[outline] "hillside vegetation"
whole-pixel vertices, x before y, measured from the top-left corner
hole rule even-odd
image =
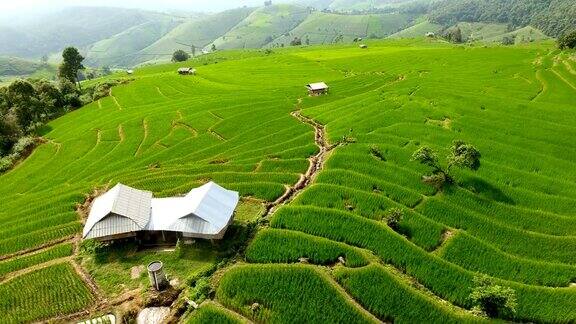
[[[482,322],[487,320],[472,314],[470,297],[476,273],[486,274],[498,284],[513,289],[517,297],[517,311],[504,319],[525,322],[576,322],[576,290],[569,286],[576,281],[576,180],[575,117],[576,65],[574,59],[545,45],[514,47],[455,46],[436,40],[368,41],[369,49],[359,49],[356,44],[250,51],[222,51],[179,64],[150,66],[135,70],[133,82],[113,88],[110,95],[49,123],[43,131],[44,143],[14,169],[1,175],[0,254],[6,279],[0,282],[0,311],[9,322],[44,320],[106,303],[111,289],[118,295],[143,283],[145,278],[128,279],[127,260],[148,260],[152,256],[131,252],[129,257],[94,260],[87,273],[96,278],[96,288],[87,283],[81,265],[60,244],[76,244],[83,221],[75,210],[94,189],[110,187],[119,182],[165,196],[179,195],[211,179],[253,201],[273,202],[299,181],[310,165],[308,159],[322,151],[325,161],[306,187],[269,216],[240,259],[245,261],[218,272],[213,281],[216,301],[236,314],[210,307],[197,316],[236,322],[242,317],[258,322],[316,321],[321,322]],[[441,191],[420,181],[427,168],[411,160],[412,153],[423,144],[436,149],[442,162],[452,141],[461,139],[476,146],[483,155],[479,171],[453,170],[455,183]],[[330,84],[330,95],[308,98],[303,85],[321,80]],[[205,260],[188,260],[192,276],[201,267],[217,262],[208,250]],[[405,215],[394,230],[383,220],[393,207]],[[181,76],[176,73],[178,66],[196,66],[198,76]],[[167,261],[166,268],[170,274],[183,264]],[[321,143],[315,133],[324,135],[327,143]],[[123,287],[116,278],[125,278]]]
[[[262,7],[252,12],[249,16],[228,32],[213,42],[217,49],[246,48],[259,48],[269,43],[274,39],[289,32],[306,19],[310,12],[307,8],[289,4],[282,4]]]
[[[517,28],[531,25],[541,30],[547,35],[557,37],[573,29],[576,24],[576,2],[568,0],[458,0],[445,0],[432,4],[433,9],[430,13],[430,17],[433,22],[439,23],[445,25],[452,25],[462,21],[469,22],[501,23],[510,25]]]
[[[410,24],[412,17],[408,15],[391,14],[346,15],[318,12],[314,12],[307,17],[303,22],[287,34],[275,39],[272,44],[283,44],[288,45],[293,38],[297,37],[303,40],[308,39],[310,44],[329,44],[336,41],[343,42],[350,42],[357,37],[368,38],[382,38],[394,33],[406,27]]]

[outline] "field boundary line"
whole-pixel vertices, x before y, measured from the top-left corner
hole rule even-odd
[[[39,270],[55,265],[72,261],[73,255],[54,259],[45,262],[33,265],[32,266],[8,273],[0,278],[0,285],[5,284],[23,275]]]
[[[573,89],[576,90],[576,86],[575,86],[569,81],[560,74],[560,73],[553,69],[551,69],[552,72],[567,85]]]
[[[22,250],[9,254],[0,257],[0,261],[8,260],[20,256],[31,255],[37,252],[39,253],[53,246],[70,241],[71,242],[73,241],[74,235],[71,235],[55,240],[47,242],[38,246]]]
[[[142,147],[148,136],[148,124],[145,117],[142,121],[143,130],[144,132],[143,137],[134,155],[135,156],[136,156],[140,155],[140,151]]]
[[[116,98],[112,93],[112,89],[111,87],[109,94],[109,95],[112,99],[115,104],[120,111],[124,110],[123,109],[119,103]]]

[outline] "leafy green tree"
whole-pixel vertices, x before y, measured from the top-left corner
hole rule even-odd
[[[445,38],[449,41],[453,43],[462,43],[463,41],[462,31],[461,31],[460,27],[456,26],[449,29],[445,32]]]
[[[478,170],[480,166],[480,162],[481,154],[473,145],[468,144],[461,140],[453,141],[453,144],[450,148],[450,153],[448,157],[448,171],[454,166],[461,168],[466,168],[474,171]]]
[[[78,108],[82,105],[82,101],[80,99],[80,95],[81,95],[80,91],[76,88],[74,84],[68,80],[64,79],[60,80],[59,87],[63,100],[63,104],[65,109],[73,109]]]
[[[435,153],[433,149],[427,146],[422,146],[413,153],[412,160],[433,168],[432,173],[428,175],[424,175],[422,179],[424,183],[431,185],[440,190],[448,183],[453,183],[453,179],[449,172],[453,166],[460,168],[466,168],[475,171],[481,166],[480,162],[481,154],[475,147],[460,140],[456,140],[449,149],[450,153],[447,157],[447,166],[443,167],[439,162],[437,154]]]
[[[60,64],[58,72],[59,78],[68,80],[73,83],[78,83],[79,88],[80,86],[78,79],[78,71],[85,69],[82,63],[84,59],[76,48],[72,47],[67,47],[63,52],[62,56],[64,61]]]
[[[294,37],[294,38],[290,43],[291,46],[298,46],[302,45],[302,40],[298,37]]]
[[[470,295],[470,299],[474,305],[473,310],[476,313],[484,314],[489,317],[494,318],[507,318],[511,317],[515,314],[517,305],[516,294],[512,288],[498,285],[492,279],[485,275],[479,275],[474,278],[475,287]]]
[[[17,122],[22,129],[26,129],[34,122],[39,120],[40,115],[39,106],[39,102],[36,97],[36,92],[33,86],[29,81],[23,80],[16,80],[8,86],[7,95],[9,101],[17,117]]]
[[[558,41],[558,45],[560,49],[572,49],[576,48],[576,30],[573,31],[568,33],[567,33],[561,37],[560,37]]]
[[[211,49],[212,52],[215,52],[217,49],[215,44],[212,44]]]
[[[183,50],[177,50],[173,53],[172,57],[172,61],[175,62],[182,62],[187,61],[190,57],[188,53],[187,53]]]

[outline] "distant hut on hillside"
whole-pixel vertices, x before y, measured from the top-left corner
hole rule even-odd
[[[365,44],[362,44],[358,46],[362,49],[366,49],[369,47]]]
[[[189,67],[182,67],[177,70],[178,74],[183,75],[195,75],[196,73],[196,69]]]
[[[427,34],[426,32],[426,37],[430,38],[434,38],[435,37],[435,33],[433,32],[428,32]]]
[[[211,181],[197,188],[193,189],[184,197],[154,198],[151,192],[135,189],[122,184],[118,184],[110,190],[94,200],[91,210],[83,230],[83,239],[95,239],[101,241],[110,241],[132,237],[165,237],[165,232],[177,237],[187,238],[222,239],[226,230],[233,220],[234,212],[239,200],[239,196],[237,192],[226,189]]]
[[[125,72],[129,75],[131,75],[135,72],[132,70],[128,70]]]
[[[329,88],[327,84],[323,82],[316,82],[318,83],[313,83],[306,85],[306,87],[310,96],[317,96],[322,95],[328,93]]]

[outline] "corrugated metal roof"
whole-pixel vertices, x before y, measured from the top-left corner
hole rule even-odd
[[[238,192],[225,189],[212,181],[197,188],[193,189],[184,197],[160,198],[152,198],[152,193],[135,189],[119,184],[101,196],[95,199],[83,232],[84,238],[96,238],[144,230],[155,231],[172,231],[192,234],[215,235],[222,232],[229,224],[239,200]]]
[[[83,232],[83,237],[95,237],[106,236],[94,233],[90,233],[94,228],[99,232],[109,233],[108,235],[120,234],[136,230],[140,230],[145,228],[149,221],[152,196],[152,192],[139,190],[129,187],[119,183],[109,191],[94,200],[92,207]],[[96,223],[100,223],[105,220],[107,221],[95,228]],[[128,222],[118,220],[124,218],[130,221]],[[109,217],[114,215],[118,216],[107,220]],[[129,226],[128,224],[134,224]]]
[[[310,90],[324,90],[329,88],[327,84],[323,82],[319,82],[315,83],[312,83],[305,86]]]
[[[151,220],[147,228],[149,230],[168,230],[188,233],[211,234],[217,234],[229,224],[240,197],[237,192],[226,189],[212,182],[210,182],[202,186],[191,190],[185,197],[171,198],[158,198],[152,200],[152,215]]]

